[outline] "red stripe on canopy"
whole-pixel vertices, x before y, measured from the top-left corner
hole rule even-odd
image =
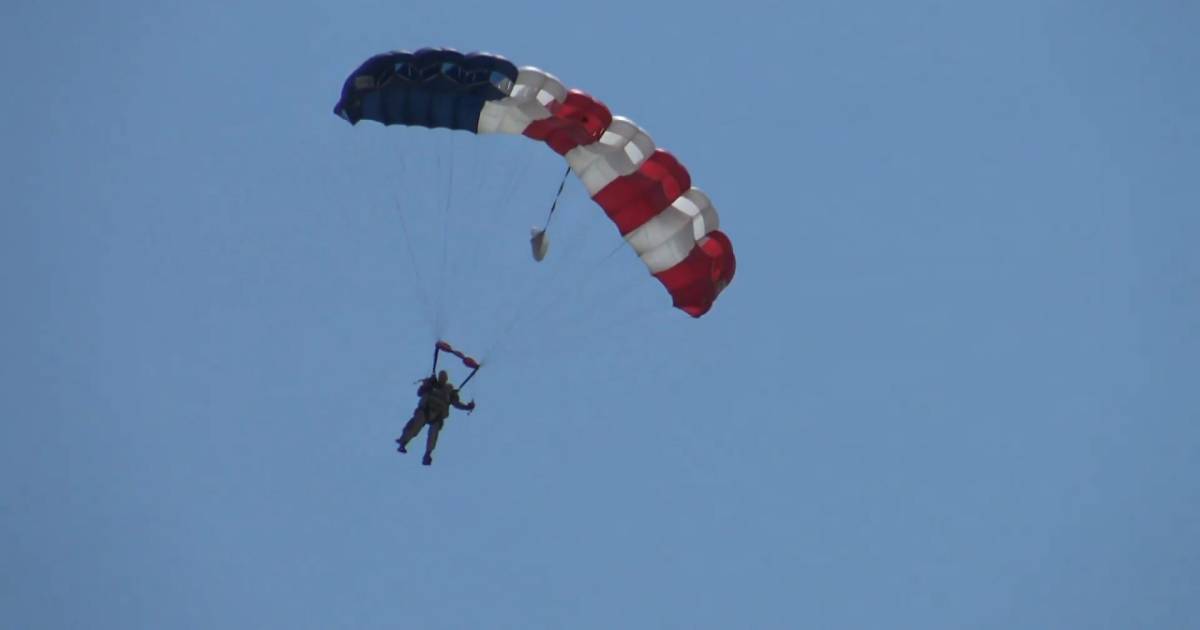
[[[736,269],[736,262],[731,243],[727,236],[718,230],[710,233],[700,240],[684,261],[655,275],[672,296],[674,306],[694,317],[700,317],[708,311],[719,294],[732,280]]]
[[[524,131],[524,136],[543,141],[560,155],[564,155],[575,147],[593,143],[599,140],[612,120],[612,114],[604,104],[593,97],[579,90],[570,90],[562,104],[554,100],[546,106],[551,113],[551,117],[531,122]]]
[[[684,166],[670,153],[658,148],[634,173],[617,178],[599,191],[593,198],[606,212],[623,236],[636,229],[670,206],[682,193],[691,187],[690,175]]]

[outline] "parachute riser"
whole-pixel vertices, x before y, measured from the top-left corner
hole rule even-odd
[[[435,345],[432,374],[436,377],[438,361],[440,353],[444,351],[457,357],[462,360],[464,366],[472,368],[471,372],[468,376],[457,388],[462,389],[476,374],[482,366],[478,361],[460,351],[455,349],[447,342],[439,340]]]
[[[475,375],[479,371],[479,367],[475,367],[472,371],[468,376],[458,387],[459,390],[462,390]]]

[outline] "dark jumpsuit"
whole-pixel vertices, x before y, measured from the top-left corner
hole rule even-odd
[[[405,425],[402,435],[398,441],[402,452],[406,452],[406,445],[416,437],[424,426],[428,424],[427,442],[423,461],[427,466],[431,461],[432,453],[436,446],[439,434],[443,427],[451,406],[463,410],[473,410],[474,406],[461,403],[458,390],[449,383],[441,384],[434,376],[423,380],[417,392],[420,397],[420,401],[411,418]]]

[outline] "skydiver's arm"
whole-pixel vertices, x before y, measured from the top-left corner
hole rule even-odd
[[[460,410],[472,411],[475,407],[474,401],[465,404],[461,402],[458,391],[456,390],[451,392],[450,401],[451,405]]]

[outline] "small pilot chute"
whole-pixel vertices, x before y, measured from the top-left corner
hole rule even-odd
[[[533,227],[531,230],[531,237],[530,241],[531,245],[532,253],[534,260],[539,262],[543,260],[547,253],[549,245],[549,238],[544,228]]]

